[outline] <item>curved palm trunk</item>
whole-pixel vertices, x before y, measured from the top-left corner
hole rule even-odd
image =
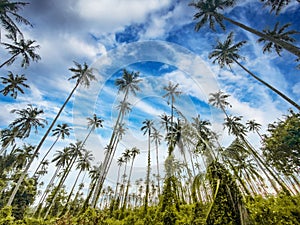
[[[238,60],[233,59],[235,63],[236,63],[244,70],[254,78],[258,81],[260,82],[269,88],[274,92],[277,94],[292,105],[300,111],[300,106],[295,102],[285,95],[278,90],[261,79],[255,75],[241,64],[237,61]]]
[[[40,162],[38,166],[33,175],[34,178],[35,176],[42,164],[45,160],[45,159],[48,155],[54,146],[57,142],[60,136],[58,136],[54,142],[48,150]]]
[[[17,53],[15,54],[10,58],[0,65],[0,69],[1,68],[12,60],[14,60],[14,58],[15,58],[21,53]]]
[[[32,156],[30,160],[19,179],[8,201],[7,206],[11,206],[12,203],[16,194],[20,187],[27,173],[35,158],[38,154],[40,149],[56,122],[62,112],[64,108],[71,98],[73,94],[79,85],[80,83],[80,81],[78,80],[75,86],[62,106],[54,119],[46,132],[36,148],[36,149]]]
[[[285,49],[291,53],[295,55],[299,58],[300,56],[300,50],[298,47],[286,42],[272,37],[252,28],[245,25],[222,15],[221,14],[217,14],[218,16],[231,23],[237,26],[260,37],[275,43]]]

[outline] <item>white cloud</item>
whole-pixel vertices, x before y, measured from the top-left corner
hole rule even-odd
[[[299,82],[295,84],[294,85],[292,88],[293,93],[299,95],[300,95],[300,82]]]
[[[88,0],[80,0],[76,5],[76,9],[81,17],[86,20],[93,24],[92,28],[95,33],[102,32],[110,32],[115,31],[131,23],[141,23],[146,19],[148,14],[155,11],[165,7],[169,6],[171,2],[170,0],[149,0],[145,1],[137,0],[104,0],[100,1]]]

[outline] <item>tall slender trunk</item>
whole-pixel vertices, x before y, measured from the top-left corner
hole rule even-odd
[[[71,170],[71,169],[73,166],[76,160],[77,156],[75,156],[68,166],[67,165],[66,171],[61,178],[59,183],[55,189],[54,194],[53,192],[53,197],[52,197],[50,205],[49,205],[45,215],[44,214],[44,219],[46,219],[54,203],[59,192],[59,191],[63,185],[63,184],[65,181]]]
[[[54,174],[53,175],[46,188],[38,203],[37,207],[36,207],[34,212],[33,215],[33,216],[41,210],[42,204],[44,201],[48,193],[50,188],[53,184],[56,177],[58,173],[61,168],[61,166],[58,166],[56,169]]]
[[[64,108],[71,98],[73,94],[79,85],[80,83],[80,81],[78,80],[75,86],[62,106],[54,119],[46,132],[36,148],[36,149],[29,161],[29,162],[24,170],[21,175],[8,201],[7,206],[11,206],[16,194],[20,187],[26,175],[36,156],[38,155],[39,151],[43,144],[53,127],[63,110]]]
[[[66,203],[60,215],[60,216],[64,215],[67,210],[67,209],[69,205],[70,200],[73,194],[73,192],[77,184],[77,182],[83,170],[81,169],[76,177],[76,178],[70,192],[66,201]]]
[[[159,167],[159,163],[158,148],[158,142],[156,139],[155,143],[156,147],[156,156],[157,170],[157,176],[158,190],[158,197],[160,194],[160,176]]]
[[[219,16],[225,20],[243,29],[260,37],[270,41],[280,46],[288,51],[293,54],[300,58],[300,50],[298,47],[284,41],[280,40],[268,35],[261,32],[245,25],[229,18],[224,16],[225,15],[218,14],[218,16]]]
[[[12,60],[20,54],[21,53],[17,53],[15,54],[10,58],[0,65],[0,69],[1,68],[6,64]]]
[[[132,158],[132,159],[130,171],[128,177],[126,189],[123,202],[122,210],[123,212],[126,207],[127,200],[128,194],[130,183],[131,174],[132,174],[133,165],[135,157]]]
[[[57,136],[56,140],[55,140],[44,156],[40,162],[33,175],[33,178],[35,176],[42,164],[45,160],[45,159],[48,155],[54,146],[57,142],[60,137],[61,136]]]
[[[244,70],[250,75],[258,81],[260,82],[269,88],[274,92],[284,99],[285,100],[296,108],[300,111],[300,106],[295,102],[288,97],[272,86],[270,85],[269,84],[258,77],[246,68],[235,59],[233,59],[235,63],[236,63]]]
[[[147,214],[148,206],[149,190],[150,174],[151,159],[150,152],[150,129],[149,127],[148,136],[148,154],[147,167],[146,184],[145,198],[144,207],[144,213]]]
[[[278,178],[271,170],[269,167],[262,159],[256,151],[244,137],[244,136],[240,134],[236,134],[236,135],[245,145],[248,151],[252,154],[254,159],[257,163],[262,172],[264,173],[269,180],[275,191],[278,193],[279,191],[278,189],[271,178],[269,177],[269,173],[274,179],[281,187],[286,194],[290,194],[287,188]],[[222,105],[221,108],[227,119],[229,118],[228,113],[227,115],[226,111]],[[235,125],[234,126],[235,130],[238,130]]]
[[[92,199],[91,206],[93,208],[95,208],[100,195],[103,184],[109,169],[109,163],[112,159],[114,156],[115,151],[113,151],[113,144],[115,140],[115,137],[118,136],[117,128],[122,121],[121,120],[122,111],[120,110],[118,114],[117,120],[114,127],[113,132],[108,145],[108,150],[102,165],[104,165],[98,169],[101,171],[99,179],[97,182],[94,194]],[[123,101],[126,101],[128,96],[128,90],[127,88],[124,96]]]

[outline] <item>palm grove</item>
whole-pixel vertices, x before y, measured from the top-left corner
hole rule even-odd
[[[25,109],[15,109],[10,112],[17,117],[1,131],[0,170],[0,224],[27,224],[33,221],[44,224],[202,224],[300,224],[299,197],[300,186],[299,177],[300,121],[299,106],[297,102],[270,85],[243,65],[244,56],[239,55],[239,49],[246,45],[246,41],[234,42],[234,33],[230,32],[223,40],[218,40],[208,58],[219,64],[221,68],[227,67],[234,69],[231,65],[236,64],[243,69],[248,79],[254,79],[276,94],[297,111],[290,110],[283,118],[269,125],[266,135],[260,132],[261,125],[254,120],[244,121],[242,116],[229,114],[230,95],[220,91],[210,94],[209,104],[221,110],[224,115],[223,128],[235,139],[229,146],[223,147],[217,135],[212,129],[210,121],[203,119],[199,114],[189,120],[176,106],[176,100],[183,94],[179,84],[171,82],[163,88],[165,93],[163,97],[171,110],[154,118],[145,118],[141,125],[140,131],[147,139],[146,149],[138,149],[133,142],[132,147],[124,149],[122,155],[116,155],[119,144],[126,133],[125,116],[131,111],[130,95],[136,95],[140,90],[139,86],[143,81],[138,72],[123,69],[122,76],[114,81],[121,99],[116,109],[117,113],[109,140],[104,150],[105,156],[101,164],[93,165],[93,156],[86,144],[93,132],[101,132],[104,122],[99,115],[94,114],[86,118],[87,134],[83,140],[77,140],[60,149],[56,149],[57,143],[69,137],[72,130],[72,125],[60,121],[60,116],[79,86],[89,88],[91,82],[97,81],[93,70],[85,63],[81,64],[74,61],[74,67],[68,69],[72,74],[69,80],[74,84],[73,88],[53,119],[43,119],[44,111],[34,104],[29,104]],[[234,7],[237,1],[203,0],[190,3],[198,12],[193,16],[196,21],[195,29],[198,33],[207,24],[214,32],[218,26],[226,32],[226,24],[230,23],[256,35],[259,42],[264,44],[262,49],[264,53],[275,51],[280,58],[282,52],[286,51],[295,56],[296,64],[300,57],[300,52],[293,37],[298,31],[289,29],[291,24],[280,25],[278,21],[272,30],[268,28],[260,31],[234,20],[224,13],[225,9]],[[0,40],[3,48],[11,55],[8,59],[2,60],[0,68],[8,68],[11,64],[21,61],[21,66],[26,71],[31,62],[37,62],[41,59],[37,52],[39,47],[34,40],[26,40],[19,26],[31,26],[30,22],[17,13],[25,7],[31,7],[26,3],[0,0],[1,33],[6,35],[5,42]],[[16,99],[30,88],[25,74],[20,75],[8,70],[6,76],[1,77],[3,88],[0,92],[8,98]],[[147,164],[145,168],[145,177],[132,181],[134,164],[139,158],[140,150],[147,150]],[[276,1],[261,1],[264,7],[270,7],[271,13],[280,14],[281,10],[293,1],[288,0]],[[116,186],[108,186],[106,182],[107,175],[115,158],[118,165]],[[246,135],[253,131],[262,145],[261,149],[255,148]],[[33,145],[27,141],[34,131],[43,133],[42,138]],[[44,149],[44,141],[54,136],[54,141],[48,149]],[[66,188],[67,179],[74,170],[76,175],[71,184]],[[165,161],[161,163],[159,155],[162,150],[166,157]],[[55,165],[55,171],[47,171],[50,164]],[[182,156],[183,161],[176,158],[176,151]],[[151,149],[155,149],[155,158],[151,158]],[[46,181],[42,178],[48,173],[51,178]],[[35,172],[29,173],[34,166]]]

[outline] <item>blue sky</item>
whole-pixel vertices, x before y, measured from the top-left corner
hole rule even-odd
[[[117,158],[126,147],[138,146],[144,153],[146,149],[146,137],[139,131],[145,118],[158,120],[158,116],[163,112],[169,113],[169,106],[162,96],[165,92],[161,89],[170,81],[180,84],[179,88],[184,94],[176,101],[176,105],[189,119],[200,114],[202,118],[211,120],[214,129],[221,135],[221,139],[225,146],[232,140],[222,128],[223,114],[207,104],[207,97],[210,91],[221,90],[231,95],[229,99],[232,107],[228,109],[230,114],[243,116],[243,122],[254,118],[266,128],[268,123],[272,122],[286,113],[291,106],[251,78],[234,64],[231,70],[227,68],[220,69],[218,65],[214,65],[207,57],[218,39],[223,40],[230,31],[234,31],[236,41],[248,40],[239,53],[245,57],[243,65],[300,104],[300,79],[299,72],[296,68],[295,57],[285,51],[280,58],[274,53],[262,54],[262,45],[257,42],[257,37],[226,23],[227,30],[214,32],[205,27],[198,32],[194,31],[195,22],[193,18],[195,10],[187,5],[191,1],[159,0],[82,0],[70,1],[50,0],[46,1],[28,0],[30,4],[21,13],[32,22],[34,28],[26,27],[22,29],[26,38],[36,40],[41,47],[38,52],[43,59],[38,63],[33,63],[26,69],[20,69],[20,61],[16,61],[12,66],[1,68],[1,76],[5,76],[9,70],[19,74],[25,74],[31,87],[24,95],[19,95],[17,101],[0,95],[1,112],[0,117],[0,127],[5,128],[14,118],[10,111],[16,108],[23,108],[28,104],[33,104],[45,110],[44,117],[50,122],[74,86],[74,82],[66,81],[72,75],[68,68],[73,67],[73,60],[81,63],[86,62],[97,69],[102,69],[105,63],[111,63],[114,69],[98,74],[98,82],[88,90],[79,89],[58,121],[70,124],[75,129],[71,137],[58,145],[57,150],[75,139],[80,139],[87,133],[86,124],[86,117],[95,113],[104,119],[104,128],[96,131],[87,144],[87,148],[93,151],[95,158],[95,163],[101,161],[103,154],[103,148],[107,143],[116,113],[116,106],[119,100],[117,88],[112,84],[125,66],[129,70],[139,71],[143,82],[141,86],[142,92],[131,98],[132,110],[126,119],[128,129],[117,153]],[[263,8],[259,0],[244,0],[239,2],[234,8],[226,10],[226,15],[256,29],[262,30],[268,26],[272,28],[276,21],[292,23],[291,29],[300,30],[300,4],[295,1],[285,8],[279,16],[269,13],[269,8]],[[167,65],[163,59],[168,57],[170,46],[177,51]],[[150,44],[142,46],[138,43],[148,43],[149,40],[161,44],[161,48],[152,49]],[[30,141],[34,144],[45,131],[41,130],[38,135],[32,134]],[[141,155],[136,166],[145,166],[145,153]],[[1,48],[0,52],[1,62],[10,56]],[[119,53],[123,57],[121,61],[109,62],[111,56],[117,57]],[[148,54],[155,59],[151,62],[139,60]],[[250,139],[259,147],[256,135],[249,134]],[[44,146],[44,151],[55,139],[51,137]],[[188,56],[184,59],[180,59],[182,49]],[[131,49],[130,56],[124,54],[125,49]],[[294,35],[298,47],[300,35]],[[162,152],[160,158],[166,155]]]

